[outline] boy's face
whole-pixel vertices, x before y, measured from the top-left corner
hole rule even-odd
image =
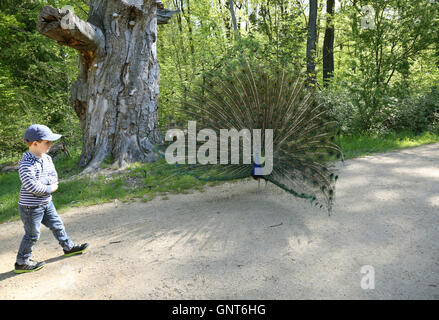
[[[47,153],[50,149],[52,145],[52,143],[51,141],[43,140],[40,142],[36,141],[32,144],[31,148],[33,148],[33,151],[39,154]]]

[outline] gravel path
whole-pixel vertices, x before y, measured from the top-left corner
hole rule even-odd
[[[43,227],[41,237],[35,248],[33,258],[46,261],[47,265],[38,272],[16,275],[12,271],[23,230],[21,221],[0,225],[0,299],[439,299],[439,143],[419,147],[348,160],[340,171],[333,214],[329,218],[325,212],[287,194],[270,183],[264,193],[257,193],[257,181],[247,181],[208,188],[206,192],[197,192],[187,195],[170,195],[168,200],[158,198],[146,203],[139,201],[131,204],[113,203],[73,209],[61,215],[67,230],[74,241],[91,243],[87,253],[81,256],[64,258],[56,240],[47,228]],[[374,285],[374,289],[363,289],[362,284]],[[374,282],[364,280],[372,275],[374,270]]]

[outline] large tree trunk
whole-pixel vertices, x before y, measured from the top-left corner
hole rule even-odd
[[[307,72],[309,79],[310,84],[316,84],[316,79],[315,60],[316,54],[317,32],[317,18],[318,0],[309,0],[309,14],[308,27],[307,48],[306,52],[307,68]]]
[[[333,20],[334,8],[335,0],[327,0],[327,4],[326,28],[324,37],[323,52],[323,83],[325,87],[328,85],[330,79],[333,75],[334,69],[334,57],[333,53],[334,39],[334,29]]]
[[[157,31],[157,17],[161,23],[166,23],[174,12],[164,10],[157,12],[157,6],[163,9],[160,0],[91,0],[88,22],[82,21],[72,12],[47,6],[41,9],[38,19],[38,31],[45,35],[79,51],[79,78],[72,84],[72,94],[73,106],[80,120],[82,130],[83,148],[79,163],[89,171],[97,167],[108,156],[112,156],[114,163],[121,167],[135,161],[147,162],[157,160],[152,146],[161,140],[157,119],[159,87],[159,66],[156,49]]]

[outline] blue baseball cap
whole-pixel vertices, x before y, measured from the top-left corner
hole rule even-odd
[[[47,126],[38,124],[34,124],[27,128],[24,135],[24,140],[27,142],[31,142],[41,140],[54,141],[59,139],[62,135],[53,133]]]

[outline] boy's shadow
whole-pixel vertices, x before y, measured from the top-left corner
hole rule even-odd
[[[0,273],[0,282],[7,279],[17,276],[19,276],[27,273],[17,274],[13,271],[15,270],[11,270],[11,271],[3,273]],[[68,258],[70,258],[63,255],[56,257],[45,260],[45,264],[49,264],[55,262]]]

